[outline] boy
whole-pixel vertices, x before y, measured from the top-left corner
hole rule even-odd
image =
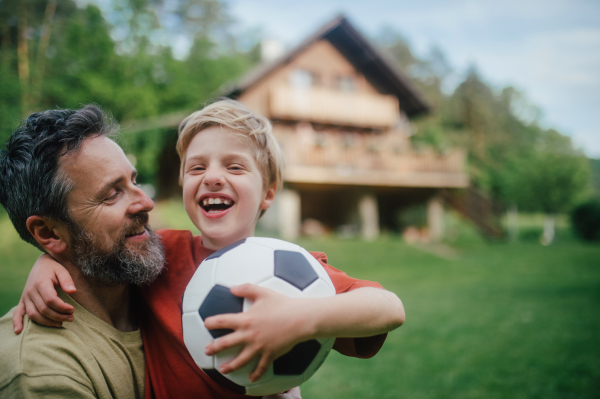
[[[146,356],[146,397],[182,397],[235,398],[244,396],[233,393],[212,380],[195,365],[183,342],[180,311],[183,292],[199,264],[215,251],[241,239],[252,236],[258,219],[272,205],[277,190],[282,184],[281,172],[283,157],[266,119],[252,114],[236,101],[224,100],[212,104],[186,118],[180,125],[177,150],[181,158],[180,181],[183,187],[184,206],[190,218],[202,233],[202,237],[193,237],[189,231],[158,230],[165,249],[166,269],[150,286],[141,288],[147,307],[141,324]],[[291,299],[267,289],[247,284],[230,289],[235,295],[252,299],[255,303],[247,313],[219,315],[206,319],[205,324],[208,329],[231,329],[235,331],[207,345],[206,354],[211,355],[235,346],[244,347],[238,357],[223,365],[219,371],[226,373],[239,369],[258,356],[260,360],[249,379],[256,381],[262,376],[272,361],[287,352],[297,343],[320,337],[353,337],[337,339],[333,348],[344,354],[359,357],[372,357],[385,341],[385,333],[401,325],[404,320],[404,310],[397,296],[381,288],[377,283],[355,280],[328,265],[326,256],[321,253],[312,253],[328,273],[339,295],[330,298]],[[45,271],[31,274],[30,280],[46,282],[62,273],[61,267],[48,256],[41,256],[36,269]],[[68,313],[69,309],[52,297],[45,302],[60,312]],[[35,290],[25,290],[24,299],[35,302],[41,299]],[[64,321],[73,315],[61,315],[55,321]],[[31,319],[38,321],[34,312]]]

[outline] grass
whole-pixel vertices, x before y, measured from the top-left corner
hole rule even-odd
[[[305,398],[599,398],[600,393],[600,246],[583,244],[573,239],[565,229],[555,245],[544,247],[534,240],[514,243],[490,243],[470,237],[471,232],[454,221],[449,227],[455,231],[451,244],[455,255],[449,258],[437,256],[426,248],[409,246],[392,235],[371,243],[333,238],[299,240],[306,249],[326,252],[332,265],[355,277],[379,281],[386,288],[398,294],[404,303],[407,315],[406,324],[390,334],[380,353],[371,360],[350,359],[333,352],[319,371],[301,387]],[[18,239],[7,218],[0,220],[0,312],[5,313],[18,299],[30,267],[40,253]],[[186,215],[173,204],[160,204],[156,223],[165,225],[175,221],[179,227],[186,227],[180,219]]]

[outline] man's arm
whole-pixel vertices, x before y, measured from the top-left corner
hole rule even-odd
[[[260,356],[259,364],[250,376],[250,381],[257,381],[264,373],[273,361],[290,350],[298,343],[317,338],[332,337],[368,337],[391,331],[404,323],[405,315],[402,303],[396,295],[386,290],[367,287],[326,298],[290,298],[268,289],[249,284],[231,287],[232,294],[254,300],[253,306],[246,313],[227,314],[210,317],[205,320],[205,326],[209,329],[234,329],[233,333],[221,337],[206,347],[206,355],[213,355],[226,349],[240,345],[244,348],[236,358],[222,366],[220,370],[224,374],[245,366],[253,357]]]

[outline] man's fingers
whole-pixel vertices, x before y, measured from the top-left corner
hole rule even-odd
[[[13,325],[15,334],[20,334],[23,328],[23,318],[25,314],[25,305],[23,301],[23,299],[21,299],[18,304],[13,315]]]
[[[60,268],[55,272],[58,279],[60,285],[64,292],[71,294],[75,293],[77,290],[73,281],[68,271],[64,268]]]
[[[54,322],[62,323],[64,321],[73,321],[73,315],[71,314],[60,313],[48,306],[42,297],[38,296],[33,298],[32,302],[37,310],[45,319],[49,319],[54,323],[48,324],[44,322],[36,320],[32,318],[32,320],[44,325],[51,326],[56,326]],[[28,316],[29,314],[29,307],[28,309]]]
[[[43,284],[39,284],[38,290],[42,300],[47,306],[59,313],[68,314],[72,314],[74,311],[74,307],[66,303],[58,297],[57,293],[53,285],[49,280]]]

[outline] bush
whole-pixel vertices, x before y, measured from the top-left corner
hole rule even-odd
[[[578,236],[587,241],[600,241],[600,199],[592,199],[576,207],[572,212],[571,217],[572,225]]]

